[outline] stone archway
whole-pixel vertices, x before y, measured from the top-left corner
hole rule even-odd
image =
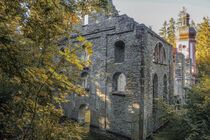
[[[78,114],[78,121],[79,125],[91,124],[90,123],[90,114],[89,105],[87,104],[83,104],[79,107]]]

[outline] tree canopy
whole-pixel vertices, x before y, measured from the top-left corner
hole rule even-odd
[[[160,99],[158,100],[161,105],[159,108],[163,113],[158,117],[167,122],[166,127],[161,131],[157,134],[154,135],[154,139],[178,140],[184,139],[187,140],[210,140],[210,122],[209,124],[210,116],[210,76],[209,72],[210,68],[210,53],[209,55],[210,49],[210,31],[209,20],[208,18],[204,18],[202,23],[198,24],[196,28],[197,32],[196,42],[197,40],[196,49],[196,62],[197,68],[199,72],[196,76],[196,84],[192,85],[190,88],[186,88],[185,91],[187,97],[186,101],[184,105],[180,106],[180,104],[168,104],[163,100]],[[179,108],[181,109],[177,110],[177,106],[181,107]]]
[[[199,71],[203,74],[208,74],[209,76],[209,71],[206,71],[206,69],[210,70],[210,26],[209,19],[204,17],[202,23],[198,24],[197,29],[197,35],[196,42],[197,40],[196,49],[196,61],[198,68],[199,66]]]
[[[85,60],[79,56],[85,50],[89,56],[92,54],[92,44],[80,35],[77,39],[80,43],[76,44],[72,44],[67,41],[64,48],[60,49],[59,41],[63,38],[71,39],[70,33],[75,32],[72,26],[79,24],[81,19],[85,14],[89,14],[93,11],[104,11],[108,5],[108,0],[8,0],[1,0],[0,5],[0,82],[0,140],[5,138],[12,139],[57,139],[78,138],[78,133],[82,132],[73,123],[65,122],[60,119],[63,115],[63,111],[61,107],[61,102],[70,102],[67,98],[69,94],[77,94],[83,96],[85,93],[81,86],[79,71],[91,63],[89,59]]]
[[[176,40],[175,35],[176,37],[175,33],[176,31],[175,22],[174,18],[172,18],[168,21],[170,22],[168,24],[167,21],[164,21],[163,26],[160,30],[159,35],[160,33],[161,38],[162,37],[175,48],[176,48]]]

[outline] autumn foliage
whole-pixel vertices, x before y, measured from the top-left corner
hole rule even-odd
[[[210,138],[210,98],[210,66],[210,26],[208,18],[204,18],[202,23],[198,24],[196,28],[197,32],[196,42],[197,40],[196,49],[196,62],[198,73],[195,75],[196,79],[196,83],[189,88],[185,88],[185,92],[187,96],[186,102],[184,105],[176,104],[167,104],[163,99],[157,99],[161,105],[159,109],[163,112],[159,117],[159,119],[163,119],[166,124],[164,128],[156,134],[153,135],[153,139],[156,140],[162,139],[165,140],[209,140]],[[177,106],[179,106],[180,110],[177,110]]]
[[[59,41],[63,38],[71,39],[70,33],[75,32],[73,26],[80,23],[81,18],[86,14],[89,14],[93,11],[98,11],[107,7],[108,2],[106,0],[102,1],[96,0],[1,0],[0,3],[0,87],[0,139],[35,139],[39,140],[54,139],[81,139],[82,130],[75,123],[61,119],[64,114],[60,104],[63,102],[68,102],[72,101],[66,98],[71,94],[84,95],[84,90],[81,86],[79,71],[91,63],[89,59],[85,60],[79,56],[82,52],[86,51],[88,56],[92,55],[91,43],[81,36],[77,37],[79,44],[71,44],[70,41],[65,42],[66,49],[60,50],[59,45]]]

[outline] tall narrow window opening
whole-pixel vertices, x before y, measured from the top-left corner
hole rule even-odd
[[[90,16],[86,15],[84,17],[84,25],[90,24],[89,23],[89,17]]]
[[[116,73],[113,78],[113,87],[114,91],[116,91],[125,92],[126,88],[125,90],[126,86],[126,76],[122,73]]]
[[[168,98],[167,87],[167,77],[168,76],[164,75],[163,80],[163,97],[167,103]]]
[[[87,72],[83,72],[81,75],[82,81],[82,85],[81,83],[82,88],[83,88],[87,91],[89,91],[89,83],[90,85],[89,81],[90,83],[89,78],[89,74]]]
[[[114,49],[115,53],[114,52],[115,55],[115,63],[120,63],[124,62],[125,54],[125,45],[123,41],[119,41],[115,43],[115,51]]]
[[[159,64],[166,64],[166,55],[164,47],[163,47],[162,43],[157,43],[159,44],[156,44],[153,54],[153,62]]]

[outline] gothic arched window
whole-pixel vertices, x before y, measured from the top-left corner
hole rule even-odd
[[[113,77],[113,89],[114,91],[118,91],[125,92],[126,88],[125,90],[126,86],[126,76],[122,73],[116,73]]]
[[[160,54],[160,64],[166,64],[166,57],[165,50],[162,46],[160,49],[161,49]]]
[[[163,97],[167,103],[168,96],[167,87],[167,78],[166,73],[163,78]]]
[[[90,114],[89,105],[87,104],[83,104],[79,107],[78,112],[78,124],[82,126],[83,125],[87,123],[88,123],[88,122],[90,118]]]
[[[119,41],[115,43],[115,48],[114,52],[115,58],[115,63],[119,63],[124,62],[125,54],[125,45],[123,41]]]
[[[159,48],[156,44],[155,50],[154,48],[153,58],[153,62],[158,63],[159,61]]]
[[[159,43],[157,44],[156,44],[153,54],[153,62],[155,63],[162,64],[166,64],[166,57],[165,50],[162,44],[163,43]]]

